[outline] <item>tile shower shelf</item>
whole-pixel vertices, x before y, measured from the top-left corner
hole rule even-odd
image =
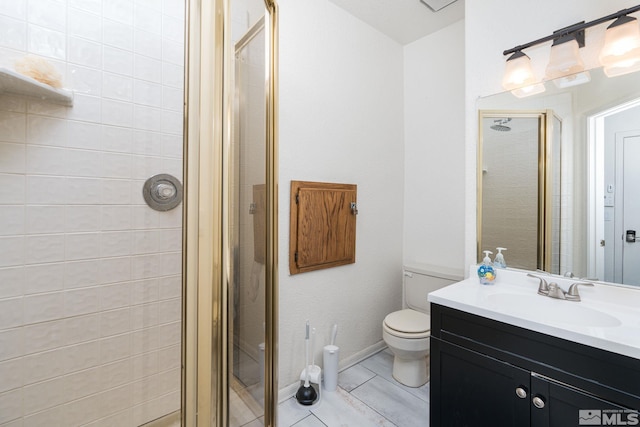
[[[5,68],[0,68],[0,94],[4,93],[8,93],[36,98],[50,102],[69,106],[73,106],[73,92],[62,89],[56,89],[48,85],[39,82],[31,78]]]

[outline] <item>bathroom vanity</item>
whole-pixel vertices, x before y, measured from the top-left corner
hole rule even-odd
[[[538,282],[521,273],[501,271],[505,277],[492,286],[481,286],[475,277],[429,294],[431,305],[431,343],[430,426],[543,426],[566,427],[585,425],[640,425],[640,319],[639,291],[600,285],[582,291],[582,302],[556,300],[537,294]],[[566,290],[568,283],[558,279],[558,284]]]

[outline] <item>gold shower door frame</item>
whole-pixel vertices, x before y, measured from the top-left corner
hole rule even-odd
[[[229,275],[230,245],[228,231],[224,227],[228,220],[230,170],[227,156],[232,130],[233,89],[230,85],[234,48],[230,44],[229,0],[188,0],[185,87],[185,202],[183,254],[183,348],[182,425],[189,427],[227,427],[229,422]],[[265,356],[264,426],[275,427],[277,401],[277,315],[278,311],[277,274],[277,105],[278,10],[275,0],[265,0],[267,15],[265,29],[270,48],[267,61],[266,108],[267,135],[266,146],[266,204],[265,222],[266,240],[265,263]]]

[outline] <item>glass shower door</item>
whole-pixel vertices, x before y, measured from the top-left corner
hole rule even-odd
[[[234,69],[235,86],[233,132],[231,140],[231,181],[230,232],[232,249],[231,270],[230,349],[231,353],[230,396],[230,426],[242,426],[264,415],[265,330],[266,191],[266,153],[267,149],[266,102],[266,50],[264,7],[262,0],[245,3],[246,8],[236,9],[232,3],[232,21],[236,28],[243,28],[242,22],[249,25],[235,44]],[[243,19],[233,19],[239,15]]]

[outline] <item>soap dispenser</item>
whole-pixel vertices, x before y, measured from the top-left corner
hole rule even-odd
[[[490,251],[483,251],[485,255],[483,262],[478,268],[477,272],[481,284],[486,285],[494,284],[493,283],[496,277],[496,273],[494,268],[492,265],[489,255],[493,253]]]
[[[493,265],[497,268],[506,268],[507,266],[505,261],[504,256],[502,253],[503,249],[505,252],[508,248],[498,247],[496,248],[498,252],[495,257]]]

